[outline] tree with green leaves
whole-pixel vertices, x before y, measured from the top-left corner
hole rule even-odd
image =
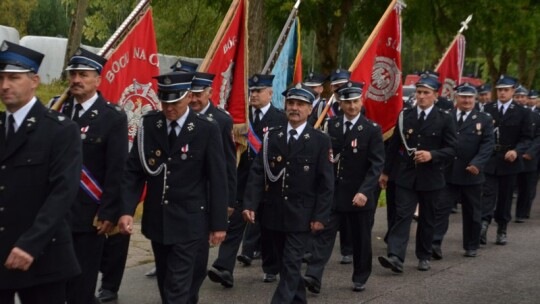
[[[37,4],[37,0],[32,0],[24,1],[24,5],[21,0],[0,0],[0,24],[16,28],[19,32],[21,36],[26,35],[27,31],[27,23],[30,17],[30,15],[33,9]]]
[[[66,37],[69,27],[70,20],[67,15],[66,6],[62,4],[61,0],[38,0],[37,4],[31,12],[27,25],[28,33],[33,35],[59,37]]]
[[[474,14],[468,30],[464,33],[467,39],[466,62],[471,59],[481,63],[484,71],[480,76],[494,83],[500,74],[507,73],[518,76],[519,80],[528,87],[540,84],[535,78],[538,71],[538,65],[540,53],[540,37],[538,37],[538,29],[540,25],[540,4],[535,0],[493,1],[483,0],[472,1],[459,0],[407,0],[408,6],[404,14],[404,37],[414,35],[414,43],[420,45],[423,50],[412,50],[418,52],[425,52],[426,56],[416,56],[422,58],[429,56],[433,67],[452,40],[462,21],[470,14]],[[407,54],[408,48],[403,48],[403,53]],[[433,45],[425,45],[430,39]],[[438,58],[429,54],[439,54]]]

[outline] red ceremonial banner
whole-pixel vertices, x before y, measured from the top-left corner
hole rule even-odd
[[[217,49],[207,68],[207,72],[215,75],[212,86],[213,92],[212,101],[217,105],[227,110],[232,115],[234,125],[241,124],[245,124],[247,120],[247,106],[246,99],[247,93],[246,78],[246,45],[247,41],[246,37],[245,18],[245,1],[241,0],[226,31],[218,45]]]
[[[156,42],[151,9],[148,9],[144,15],[136,24],[129,33],[112,53],[102,71],[102,79],[99,89],[104,98],[122,107],[128,116],[128,132],[130,143],[130,149],[137,131],[137,127],[142,116],[149,111],[161,108],[156,92],[156,81],[151,77],[159,75],[159,66]]]
[[[388,136],[387,132],[391,132],[397,120],[398,115],[402,108],[401,55],[401,30],[400,13],[402,8],[402,4],[396,3],[389,14],[385,14],[372,34],[366,43],[362,50],[367,50],[358,63],[350,68],[352,80],[365,83],[363,90],[363,104],[366,110],[366,117],[380,124],[386,139]]]
[[[465,57],[465,47],[466,43],[465,38],[462,34],[457,35],[447,52],[441,60],[436,70],[439,74],[439,80],[442,85],[439,94],[451,100],[454,100],[454,87],[461,83],[461,77],[463,69]]]

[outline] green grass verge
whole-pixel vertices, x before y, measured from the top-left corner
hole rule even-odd
[[[36,92],[36,96],[39,98],[42,103],[46,105],[54,96],[61,95],[64,90],[68,87],[67,82],[64,82],[59,81],[49,84],[40,84]],[[4,111],[5,110],[5,106],[0,101],[0,111]]]
[[[42,103],[47,104],[54,96],[61,95],[68,86],[67,82],[57,81],[50,84],[40,84],[40,85],[37,90],[36,95],[41,101]]]
[[[380,195],[379,198],[377,207],[385,207],[386,205],[386,191],[384,190],[382,190]]]

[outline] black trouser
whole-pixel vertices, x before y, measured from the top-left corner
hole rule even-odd
[[[307,303],[305,288],[301,274],[301,269],[302,259],[306,243],[309,237],[310,232],[285,232],[272,230],[263,228],[261,236],[270,239],[272,245],[276,250],[279,269],[280,279],[271,301],[272,304]]]
[[[236,263],[236,258],[244,233],[246,227],[246,223],[242,216],[242,212],[241,208],[236,208],[232,214],[229,219],[229,224],[227,230],[227,234],[225,239],[219,247],[218,256],[214,262],[212,266],[219,270],[226,270],[233,273]]]
[[[518,197],[516,202],[516,206],[515,213],[516,218],[529,218],[530,214],[532,203],[536,195],[536,186],[538,179],[538,171],[532,171],[528,172],[523,172],[519,173],[517,177]]]
[[[202,244],[199,248],[199,250],[196,257],[195,264],[193,272],[193,277],[191,286],[190,290],[189,303],[194,304],[198,303],[199,299],[199,290],[203,283],[207,275],[207,267],[209,255],[209,246],[208,241],[206,244]]]
[[[348,219],[345,215],[341,214],[340,215],[341,217],[339,223],[340,251],[342,256],[345,256],[352,255],[353,251],[352,236],[351,225]]]
[[[352,282],[365,284],[371,273],[372,267],[372,257],[371,234],[372,228],[374,221],[375,210],[371,211],[355,212],[346,213],[332,212],[329,223],[324,230],[312,236],[313,242],[312,258],[308,263],[305,275],[312,277],[321,283],[325,266],[330,258],[332,253],[335,242],[340,219],[346,217],[351,226],[353,255],[353,269]]]
[[[194,284],[196,275],[195,272],[198,262],[205,259],[199,254],[206,252],[206,262],[208,257],[208,236],[205,237],[180,243],[170,245],[166,245],[152,241],[152,247],[156,263],[156,274],[162,303],[167,304],[178,304],[191,303],[189,299],[192,299],[194,294],[198,294],[201,285]]]
[[[18,289],[0,289],[0,303],[5,304],[15,304],[15,294],[18,294],[21,304],[64,304],[66,300],[66,281],[61,281],[59,282],[54,282]]]
[[[130,239],[130,235],[125,235],[119,233],[106,238],[103,251],[100,267],[100,272],[102,273],[101,284],[101,288],[114,292],[118,292],[123,276],[127,259]]]
[[[433,241],[433,245],[441,246],[444,236],[448,230],[449,222],[449,217],[456,202],[460,202],[462,206],[463,238],[463,248],[466,250],[476,250],[479,246],[479,238],[481,227],[482,215],[482,185],[448,185],[442,192],[436,208],[435,227]]]
[[[95,293],[99,270],[103,250],[105,239],[105,235],[99,235],[95,232],[88,232],[78,233],[76,232],[72,234],[74,247],[78,262],[81,268],[81,274],[67,281],[66,289],[67,303],[70,304],[95,304]]]
[[[506,232],[506,227],[508,222],[511,221],[511,211],[513,191],[517,175],[509,175],[497,176],[489,174],[486,174],[486,181],[483,186],[482,209],[482,220],[491,223],[492,218],[494,218],[498,225],[498,232]]]
[[[395,222],[388,234],[388,243],[387,252],[389,256],[397,256],[401,261],[405,260],[407,246],[409,240],[410,228],[413,216],[416,209],[416,205],[419,204],[419,216],[416,234],[416,257],[421,260],[430,260],[432,253],[432,243],[434,230],[435,214],[435,205],[439,197],[441,190],[427,191],[418,191],[397,186],[396,193],[396,213]]]
[[[331,256],[335,243],[336,237],[340,224],[340,214],[334,211],[332,211],[329,221],[322,231],[310,235],[311,243],[311,249],[312,257],[307,264],[305,275],[315,279],[322,284],[322,280],[324,269]]]
[[[387,242],[389,230],[393,226],[395,222],[396,212],[396,186],[395,181],[391,180],[390,179],[387,183],[386,193],[387,227],[387,231],[384,238],[384,241]]]
[[[372,229],[374,222],[375,210],[370,211],[354,212],[346,213],[352,228],[353,252],[353,270],[352,281],[355,283],[365,284],[370,276],[372,269]]]
[[[261,250],[262,268],[264,273],[269,274],[277,275],[280,271],[280,261],[279,256],[280,252],[273,244],[272,233],[264,233],[268,229],[260,225],[261,233]]]
[[[242,250],[241,254],[253,258],[255,251],[261,251],[261,228],[259,222],[255,222],[254,224],[247,224],[243,237],[242,244]]]

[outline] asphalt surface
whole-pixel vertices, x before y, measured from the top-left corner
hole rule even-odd
[[[540,303],[540,208],[538,198],[533,205],[532,218],[525,223],[510,223],[508,229],[508,244],[504,246],[494,245],[496,226],[492,224],[488,232],[488,244],[480,248],[477,258],[467,258],[462,256],[463,252],[461,244],[461,213],[452,214],[450,228],[443,244],[443,260],[431,262],[432,269],[426,272],[416,271],[417,261],[414,255],[414,244],[416,225],[413,221],[407,256],[403,274],[395,274],[379,265],[377,256],[386,254],[386,246],[382,239],[386,230],[386,208],[378,208],[373,233],[373,271],[364,292],[357,293],[352,291],[352,265],[341,265],[338,242],[328,264],[323,278],[321,294],[316,295],[308,292],[308,303],[472,303],[476,304],[487,303]],[[234,287],[228,290],[206,278],[200,293],[200,303],[269,303],[277,283],[262,283],[261,260],[255,260],[251,267],[244,267],[237,263],[234,275]],[[149,242],[138,233],[133,237],[128,264],[120,291],[118,300],[108,303],[131,304],[161,304],[155,279],[145,277],[145,273],[153,267]],[[209,263],[213,262],[217,253],[217,248],[211,248]]]

